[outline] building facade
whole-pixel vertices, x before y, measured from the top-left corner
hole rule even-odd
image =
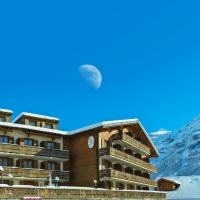
[[[4,170],[3,174],[3,183],[13,185],[28,185],[41,186],[48,185],[50,181],[59,183],[65,185],[69,185],[69,171],[68,166],[69,154],[67,142],[63,142],[63,136],[67,133],[57,130],[57,126],[59,121],[58,119],[40,115],[36,115],[28,113],[21,113],[11,124],[10,119],[12,111],[0,109],[0,166],[2,166]]]
[[[68,132],[58,130],[59,119],[51,117],[29,113],[23,113],[11,122],[12,111],[0,109],[0,164],[3,168],[3,182],[10,185],[26,185],[43,186],[53,184],[89,187],[97,187],[115,190],[151,190],[157,188],[157,182],[151,179],[151,174],[157,172],[157,168],[150,163],[150,159],[158,156],[158,152],[149,137],[141,123],[137,119],[110,121],[100,123],[92,125],[76,130]]]
[[[158,152],[148,136],[145,130],[141,124],[136,118],[132,120],[108,121],[93,125],[77,130],[70,132],[70,161],[71,179],[70,183],[73,185],[84,186],[95,186],[110,189],[116,189],[121,190],[125,189],[132,190],[149,190],[157,187],[156,181],[150,179],[150,173],[156,173],[157,171],[156,167],[149,163],[151,157],[158,157]]]

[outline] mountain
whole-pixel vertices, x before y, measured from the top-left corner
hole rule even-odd
[[[162,129],[154,133],[150,133],[150,137],[151,137],[160,154],[159,158],[153,159],[152,158],[152,162],[158,167],[158,173],[156,176],[162,177],[171,176],[181,176],[200,175],[200,116],[198,116],[190,123],[179,129],[175,131],[169,131]]]

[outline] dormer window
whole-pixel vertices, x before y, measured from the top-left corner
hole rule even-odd
[[[29,125],[32,126],[37,126],[37,122],[35,121],[29,121]]]
[[[49,123],[45,123],[45,128],[52,129],[53,129],[53,124]]]
[[[0,144],[5,144],[9,143],[9,137],[7,136],[0,136]]]
[[[5,117],[1,116],[3,117],[0,117],[0,122],[5,122],[5,120],[6,122]]]

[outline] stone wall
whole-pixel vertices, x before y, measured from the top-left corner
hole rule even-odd
[[[60,188],[56,189],[50,188],[17,188],[10,187],[6,188],[0,188],[0,199],[20,199],[23,197],[29,196],[34,197],[40,197],[43,199],[53,200],[57,199],[60,200],[64,199],[66,200],[71,199],[78,200],[80,199],[91,200],[95,199],[96,200],[113,199],[118,200],[150,200],[166,200],[166,193],[160,192],[138,191],[117,191],[88,189],[64,189]]]

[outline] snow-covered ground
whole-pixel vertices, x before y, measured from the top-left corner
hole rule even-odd
[[[166,177],[179,182],[180,184],[179,188],[177,190],[173,191],[167,193],[167,199],[170,200],[200,200],[200,176],[180,176],[176,177]]]

